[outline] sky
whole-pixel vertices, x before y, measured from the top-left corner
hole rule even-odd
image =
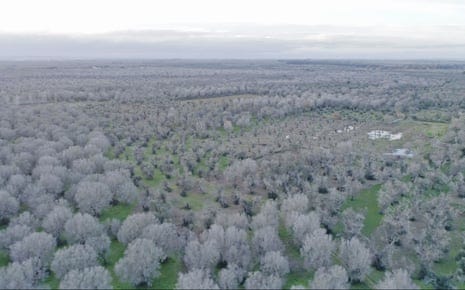
[[[283,1],[269,0],[129,0],[1,0],[0,5],[0,59],[57,58],[258,58],[418,58],[465,59],[465,0],[287,0]]]

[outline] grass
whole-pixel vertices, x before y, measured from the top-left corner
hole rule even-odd
[[[300,271],[295,271],[297,272],[292,272],[286,275],[286,282],[283,288],[284,289],[289,289],[293,286],[296,285],[300,285],[306,287],[308,287],[309,283],[309,281],[313,279],[314,274],[312,272]]]
[[[192,193],[188,193],[186,197],[181,197],[179,200],[180,204],[178,205],[182,206],[186,206],[187,202],[193,211],[198,211],[200,210],[207,204],[211,201],[211,195],[209,194]]]
[[[161,264],[160,276],[154,279],[152,283],[151,289],[174,289],[177,279],[178,274],[181,270],[182,266],[181,259],[178,257],[169,257],[166,261]]]
[[[6,251],[0,250],[0,267],[8,265],[9,261],[10,261],[9,258],[8,253],[4,252]]]
[[[451,234],[451,239],[449,247],[449,251],[446,257],[437,263],[434,264],[433,269],[436,274],[444,276],[448,276],[454,274],[458,267],[456,257],[462,248],[463,246],[463,233],[465,229],[465,223],[462,218],[458,218],[455,222],[454,228],[456,228]]]
[[[229,166],[230,162],[230,158],[227,156],[221,156],[219,159],[218,163],[218,167],[221,172],[222,172]]]
[[[378,194],[377,194],[381,187],[381,184],[377,184],[367,189],[363,190],[357,195],[352,199],[348,198],[342,208],[342,210],[349,208],[353,208],[355,211],[366,210],[366,214],[364,222],[364,226],[361,232],[368,237],[374,232],[381,222],[383,216],[380,212],[380,209],[378,205]]]
[[[102,212],[100,216],[100,221],[104,221],[111,218],[115,218],[122,221],[122,220],[126,219],[126,217],[132,213],[134,206],[129,204],[118,204],[102,211]]]
[[[285,246],[286,250],[286,253],[292,258],[297,259],[301,259],[299,248],[293,243],[293,239],[292,232],[286,228],[283,222],[281,222],[279,227],[278,230],[278,234],[280,238],[283,242]]]
[[[120,281],[118,277],[114,271],[114,267],[118,260],[124,256],[124,252],[126,247],[125,245],[116,240],[111,241],[110,250],[106,260],[107,264],[107,268],[110,272],[112,277],[112,285],[114,289],[135,289],[131,284]]]
[[[50,286],[50,289],[59,289],[60,280],[55,276],[53,272],[47,277],[47,278],[44,282]]]

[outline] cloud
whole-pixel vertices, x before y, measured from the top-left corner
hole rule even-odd
[[[200,28],[180,29],[121,31],[109,33],[78,35],[42,34],[0,34],[0,59],[45,59],[134,58],[282,58],[430,58],[465,59],[465,26],[433,26],[423,27],[383,26],[352,26],[354,27],[289,25],[256,26],[244,25],[223,25],[212,28],[204,27]]]

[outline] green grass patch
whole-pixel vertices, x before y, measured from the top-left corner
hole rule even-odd
[[[297,285],[301,285],[307,288],[309,284],[309,281],[313,279],[314,273],[305,271],[295,271],[297,272],[292,272],[286,275],[286,282],[283,288],[284,289],[290,289],[292,286]]]
[[[152,283],[151,289],[174,289],[177,281],[178,273],[181,271],[182,267],[181,259],[178,257],[169,257],[166,261],[161,264],[160,276],[154,279]]]
[[[427,290],[426,289],[430,290],[434,289],[434,286],[431,285],[424,282],[425,281],[419,280],[414,279],[413,282],[421,288],[419,289],[423,289]]]
[[[44,282],[50,286],[50,289],[59,289],[60,280],[56,277],[54,273],[52,272],[45,280]]]
[[[0,267],[8,265],[9,261],[10,262],[8,253],[2,250],[0,250]]]
[[[102,211],[101,215],[100,216],[100,221],[104,221],[111,218],[115,218],[121,220],[121,221],[127,218],[126,217],[132,213],[134,206],[129,204],[118,204]]]
[[[344,210],[348,208],[352,208],[356,211],[361,211],[365,210],[366,212],[362,233],[367,236],[370,236],[379,225],[383,217],[381,213],[378,204],[378,192],[381,188],[381,184],[377,184],[367,189],[363,190],[357,195],[352,199],[348,198],[341,209]]]
[[[110,250],[106,260],[107,267],[106,268],[110,271],[112,278],[112,285],[114,289],[136,289],[129,283],[127,283],[120,281],[118,277],[114,271],[114,267],[115,265],[118,261],[120,259],[124,256],[124,252],[126,248],[126,246],[118,241],[113,239],[110,246]]]
[[[199,211],[203,208],[205,204],[210,203],[212,198],[210,194],[190,193],[188,193],[186,197],[181,197],[179,200],[180,204],[178,205],[182,207],[189,203],[190,208],[194,211]]]
[[[451,275],[455,273],[458,267],[456,257],[460,251],[463,246],[462,230],[452,232],[451,239],[449,247],[449,251],[446,257],[437,263],[434,264],[433,269],[436,274],[443,276],[447,276]]]
[[[111,146],[107,152],[106,151],[104,155],[109,159],[114,159],[115,157],[114,148],[112,147]]]
[[[230,158],[227,156],[221,156],[219,159],[218,163],[218,167],[221,172],[222,172],[229,166],[230,162]]]
[[[289,257],[296,259],[301,259],[300,252],[299,248],[293,243],[293,238],[291,230],[286,228],[283,222],[281,222],[279,227],[278,230],[278,234],[280,238],[284,244],[286,249],[286,253],[287,253]]]

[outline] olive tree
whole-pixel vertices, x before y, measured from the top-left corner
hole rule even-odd
[[[252,244],[254,248],[255,252],[258,256],[263,255],[267,252],[272,251],[281,251],[284,246],[278,235],[277,230],[269,226],[256,230],[252,239]]]
[[[211,279],[208,271],[200,269],[195,269],[187,273],[179,273],[178,280],[175,287],[177,289],[219,289],[218,285]]]
[[[163,251],[159,248],[151,241],[147,239],[136,239],[130,243],[125,251],[123,258],[119,260],[115,266],[115,271],[122,280],[130,283],[135,286],[142,284],[146,284],[150,287],[152,284],[152,280],[159,275],[160,262],[164,255]]]
[[[2,221],[10,218],[17,214],[17,213],[19,209],[19,203],[17,199],[11,195],[6,191],[2,190],[0,190],[0,223],[1,225]]]
[[[279,252],[274,251],[270,251],[265,254],[261,259],[260,264],[260,268],[263,273],[269,275],[280,277],[284,276],[290,272],[289,263],[286,257],[285,257]]]
[[[218,275],[218,282],[221,289],[238,289],[240,284],[243,280],[245,277],[246,271],[234,264],[227,264],[229,265],[225,268],[221,269]]]
[[[257,272],[250,273],[245,282],[245,289],[281,289],[283,285],[283,281],[280,277],[272,275],[267,275],[259,271],[255,271]]]
[[[113,194],[110,189],[106,184],[99,182],[90,182],[84,181],[79,184],[74,198],[79,208],[83,212],[88,213],[94,215],[100,214],[102,210],[108,207],[113,198]]]
[[[398,269],[391,272],[386,272],[385,275],[384,279],[382,280],[377,284],[376,283],[375,289],[419,289],[419,287],[414,283],[410,277],[409,273],[406,270],[402,269]]]
[[[43,219],[42,224],[43,229],[47,232],[51,234],[56,237],[59,237],[62,232],[64,228],[65,223],[72,217],[72,213],[70,209],[64,206],[55,206],[51,212]]]
[[[313,280],[309,284],[309,288],[314,289],[350,289],[349,278],[346,271],[342,266],[335,265],[329,268],[323,267],[318,269],[315,273]]]
[[[321,267],[327,267],[331,265],[332,261],[332,254],[336,248],[336,244],[332,239],[331,235],[326,234],[325,230],[319,229],[308,235],[307,235],[300,250],[301,255],[304,259],[304,264],[306,268],[313,269],[317,269]]]
[[[31,258],[37,258],[46,265],[49,262],[55,250],[56,246],[56,242],[53,236],[49,234],[41,232],[34,232],[23,239],[13,244],[10,248],[10,256],[13,261],[21,262]]]
[[[14,225],[10,224],[5,230],[0,231],[0,247],[1,249],[8,250],[11,245],[19,241],[20,241],[33,232],[33,231],[29,226],[18,224],[20,225]]]
[[[344,265],[347,270],[350,281],[353,282],[363,281],[365,277],[369,274],[370,270],[371,259],[371,255],[369,249],[355,237],[349,240],[342,240],[340,246],[339,252],[339,256]]]
[[[82,269],[76,269],[72,270],[66,274],[63,278],[60,283],[60,289],[112,289],[111,280],[112,282],[111,276],[107,269],[106,269],[101,266],[95,266]]]
[[[219,263],[220,259],[220,254],[219,249],[216,243],[210,240],[203,243],[201,243],[197,240],[191,240],[187,245],[185,249],[184,262],[189,270],[196,269],[211,269]]]
[[[158,222],[157,218],[151,213],[136,213],[127,217],[121,226],[117,235],[119,241],[125,244],[128,244],[136,238],[140,237],[145,227],[153,224],[157,224]]]
[[[73,245],[67,248],[59,249],[55,254],[51,264],[51,269],[55,274],[59,278],[61,278],[70,271],[77,269],[82,269],[98,265],[97,254],[95,250],[91,247],[86,245],[79,245]]]
[[[183,239],[179,234],[177,229],[175,225],[171,223],[164,223],[160,224],[154,224],[146,226],[141,234],[141,238],[149,239],[154,242],[157,246],[161,248],[166,255],[173,255],[179,252],[183,246]]]
[[[91,246],[99,255],[104,256],[109,249],[110,245],[110,240],[106,233],[103,225],[99,223],[96,218],[88,214],[83,214],[79,213],[75,215],[65,223],[64,232],[65,239],[67,240],[68,244],[76,244],[74,243],[85,244]]]
[[[46,277],[46,272],[41,262],[36,258],[32,258],[21,262],[14,262],[4,267],[0,267],[0,289],[31,289],[35,288],[40,281]]]

